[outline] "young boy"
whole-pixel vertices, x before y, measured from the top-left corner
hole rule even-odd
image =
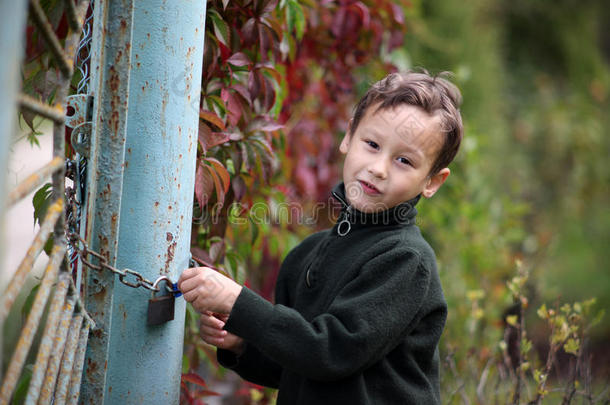
[[[434,252],[422,237],[415,223],[415,205],[421,196],[431,198],[451,173],[447,167],[457,153],[463,132],[459,108],[461,97],[457,88],[445,79],[422,73],[409,72],[391,75],[372,86],[356,107],[340,149],[345,156],[342,181],[331,193],[344,207],[334,228],[311,235],[290,252],[283,263],[277,280],[274,305],[209,268],[188,269],[180,277],[179,286],[185,297],[201,314],[201,335],[205,341],[218,347],[218,361],[248,380],[261,385],[279,388],[278,404],[440,404],[438,343],[446,320],[447,308],[437,271]]]

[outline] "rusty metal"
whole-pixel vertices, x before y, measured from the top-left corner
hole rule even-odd
[[[51,302],[43,333],[35,362],[25,403],[32,404],[36,402],[36,398],[40,395],[40,392],[50,356],[51,356],[55,334],[61,318],[62,310],[69,286],[69,274],[62,272],[55,293]]]
[[[23,110],[42,116],[60,124],[64,122],[64,113],[61,104],[56,103],[52,106],[44,103],[28,95],[24,94],[19,94],[18,99],[19,107]]]
[[[54,393],[61,360],[63,355],[67,337],[73,314],[75,305],[75,296],[72,294],[67,297],[64,303],[59,323],[54,333],[52,349],[42,386],[38,400],[38,405],[46,405],[50,403]],[[65,274],[70,278],[70,274],[64,273]]]
[[[89,222],[85,237],[91,249],[106,257],[107,263],[117,269],[133,269],[144,278],[154,280],[162,274],[176,280],[180,272],[188,266],[194,178],[206,2],[182,2],[177,0],[137,2],[120,1],[96,3],[92,47],[91,92],[94,97],[93,127],[88,172]],[[113,272],[89,271],[86,292],[87,309],[98,324],[91,334],[81,395],[82,402],[178,404],[179,398],[185,307],[183,300],[176,300],[174,321],[159,326],[146,326],[148,294],[115,281]],[[160,361],[163,365],[163,373],[153,373]],[[100,267],[100,260],[92,259],[91,264]]]
[[[60,265],[63,259],[65,251],[65,245],[55,245],[46,268],[40,287],[35,299],[8,367],[2,387],[0,390],[0,404],[8,403],[15,387],[15,385],[21,373],[25,360],[29,350],[46,303],[50,294],[52,285],[55,283]]]
[[[92,323],[85,319],[82,329],[81,328],[77,346],[74,358],[74,363],[70,380],[67,398],[67,405],[76,405],[78,401],[80,392],[83,370],[90,327],[91,327]]]
[[[83,123],[90,121],[91,117],[90,116],[93,105],[93,99],[91,96],[84,94],[75,94],[67,97],[66,105],[68,109],[72,110],[70,115],[65,117],[65,125],[71,128],[74,128]]]
[[[66,339],[66,343],[61,363],[61,367],[58,376],[57,384],[54,399],[54,405],[64,405],[66,402],[68,391],[69,383],[72,376],[72,371],[74,364],[75,354],[77,350],[81,328],[84,318],[83,313],[76,313],[72,319],[68,331],[68,335]]]
[[[2,305],[0,308],[0,322],[5,321],[18,294],[25,282],[27,274],[31,269],[34,262],[42,250],[49,236],[53,229],[58,218],[63,211],[63,199],[59,199],[54,203],[49,206],[45,217],[35,238],[22,261],[14,274],[5,291],[2,295]]]
[[[0,319],[4,321],[19,291],[23,285],[28,272],[31,268],[34,262],[40,253],[49,236],[53,229],[58,218],[63,211],[63,199],[59,199],[49,206],[45,217],[41,224],[39,231],[34,239],[25,256],[14,274],[5,291],[2,295],[2,306],[0,309]]]
[[[129,72],[131,68],[131,37],[134,5],[133,0],[123,0],[110,2],[96,2],[94,10],[91,63],[90,71],[91,75],[90,93],[94,98],[90,156],[87,173],[87,205],[85,210],[89,215],[84,233],[92,250],[100,253],[108,265],[115,267],[118,241],[119,217],[123,179],[129,85]],[[96,324],[92,331],[88,346],[81,395],[84,403],[103,403],[106,393],[105,387],[106,383],[109,348],[109,334],[111,323],[115,278],[113,272],[89,271],[84,281],[87,311],[93,318]]]
[[[15,388],[54,284],[57,283],[49,309],[30,383],[26,404],[47,403],[52,399],[73,312],[76,308],[79,312],[74,323],[78,329],[83,322],[87,325],[81,330],[87,334],[92,321],[86,312],[79,294],[80,287],[75,286],[70,273],[62,265],[66,250],[63,209],[64,205],[65,171],[63,156],[65,152],[64,129],[64,106],[71,80],[72,65],[89,1],[80,1],[77,7],[70,0],[67,6],[69,23],[72,29],[65,39],[63,49],[37,0],[32,0],[30,4],[30,16],[39,29],[59,67],[62,74],[54,94],[54,105],[50,106],[26,95],[12,96],[12,100],[18,100],[21,109],[49,118],[53,121],[53,160],[17,186],[8,197],[9,204],[16,202],[38,187],[51,175],[53,202],[48,209],[39,231],[2,298],[0,321],[4,321],[35,260],[52,231],[54,232],[54,246],[37,293],[10,362],[0,390],[0,404],[8,403]],[[70,376],[71,362],[67,357],[66,362],[68,377],[62,380],[64,393]],[[72,354],[79,338],[78,334],[69,338]],[[7,2],[2,2],[0,15],[5,16]],[[82,371],[82,355],[78,359]],[[3,83],[6,76],[1,68]],[[14,91],[9,91],[8,96],[15,95]],[[10,8],[20,8],[18,3]],[[2,47],[0,55],[5,56]],[[68,291],[72,292],[66,301]],[[3,156],[6,148],[1,148]],[[1,37],[5,39],[4,30]],[[86,342],[86,336],[81,339]]]
[[[121,270],[108,264],[106,257],[90,249],[84,239],[78,235],[73,233],[69,233],[68,236],[73,242],[73,248],[78,252],[81,262],[86,266],[97,271],[108,271],[119,276],[119,281],[123,284],[129,287],[136,288],[142,287],[149,290],[157,292],[159,288],[155,286],[155,283],[147,279],[138,272],[130,269],[125,269]],[[125,279],[129,274],[135,278],[135,282],[131,282]],[[88,259],[88,256],[92,256],[97,259],[98,264],[94,264],[93,261]],[[79,249],[77,243],[81,243],[83,247]],[[167,277],[164,277],[171,283],[171,280]],[[170,288],[168,291],[172,291]]]
[[[10,192],[8,198],[8,206],[10,206],[22,199],[28,194],[42,186],[53,173],[63,168],[64,161],[61,157],[57,156],[47,164],[36,172],[27,177]]]
[[[30,15],[48,46],[62,73],[65,78],[70,78],[72,75],[73,64],[72,60],[68,58],[63,49],[60,42],[55,33],[42,8],[37,0],[30,0]]]

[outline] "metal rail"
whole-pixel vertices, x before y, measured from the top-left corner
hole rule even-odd
[[[60,398],[67,397],[68,391],[73,404],[78,395],[84,348],[80,345],[86,343],[93,321],[86,311],[80,296],[80,286],[75,285],[65,261],[66,248],[64,204],[65,192],[64,138],[65,104],[73,74],[73,61],[89,1],[81,1],[76,5],[69,0],[66,9],[71,30],[63,42],[59,40],[38,1],[32,0],[29,3],[30,17],[45,42],[61,73],[52,106],[25,94],[17,96],[12,93],[8,94],[22,110],[37,114],[53,121],[53,159],[36,172],[23,181],[5,198],[0,199],[1,206],[9,206],[17,202],[43,184],[50,175],[52,186],[52,200],[38,233],[2,295],[0,310],[0,323],[4,323],[35,262],[52,232],[54,245],[41,282],[1,384],[0,391],[0,405],[8,404],[11,400],[32,345],[48,301],[52,295],[25,402],[27,404],[50,403],[55,396],[56,386]],[[0,9],[2,18],[20,18],[18,12],[21,7],[2,2]],[[14,122],[5,123],[5,118],[1,116],[2,129],[11,133],[14,129]],[[14,52],[7,56],[0,48],[0,57],[17,62],[21,59]],[[7,156],[8,144],[1,144],[0,149],[2,156]],[[18,37],[22,36],[23,24],[15,29]],[[5,5],[17,10],[5,10]]]

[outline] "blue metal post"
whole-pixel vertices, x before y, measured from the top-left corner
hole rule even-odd
[[[86,218],[82,219],[81,227],[85,227],[85,235],[91,248],[105,256],[110,266],[116,264],[119,235],[119,217],[123,187],[125,144],[127,135],[127,118],[131,64],[131,51],[133,11],[133,0],[119,1],[96,1],[94,5],[94,21],[92,34],[90,92],[94,98],[89,166],[87,179]],[[112,306],[116,276],[110,272],[90,270],[85,281],[85,301],[88,312],[97,325],[92,329],[87,348],[80,399],[80,403],[104,403],[108,370],[109,340],[112,329]]]
[[[0,92],[2,96],[0,100],[0,224],[0,258],[4,258],[4,217],[7,192],[6,173],[8,166],[8,153],[15,129],[16,117],[17,95],[19,88],[19,67],[22,59],[26,17],[27,2],[23,0],[10,2],[5,1],[0,2],[0,53]],[[0,333],[0,381],[2,376],[1,366],[2,362],[2,333]],[[0,279],[0,291],[4,291],[4,280]],[[0,332],[3,326],[0,321]]]
[[[181,271],[188,266],[197,140],[206,1],[151,0],[144,2],[113,2],[106,11],[96,11],[94,23],[97,31],[101,32],[99,16],[108,16],[103,24],[118,24],[118,29],[130,30],[130,39],[116,37],[116,28],[104,25],[104,35],[95,37],[93,46],[101,55],[98,70],[93,72],[100,94],[95,94],[95,114],[105,114],[107,119],[94,118],[94,131],[91,157],[99,163],[91,169],[90,184],[98,184],[89,194],[96,224],[104,221],[109,228],[106,233],[98,234],[94,224],[89,234],[92,243],[99,239],[108,250],[109,263],[120,269],[130,268],[151,281],[164,274],[176,282]],[[158,326],[147,326],[146,314],[150,292],[142,288],[134,289],[115,281],[111,284],[104,280],[105,289],[99,290],[101,272],[89,271],[97,274],[98,283],[90,282],[87,300],[105,304],[94,312],[108,319],[103,329],[92,331],[92,338],[102,343],[87,355],[96,362],[93,368],[86,362],[85,379],[103,369],[104,381],[100,382],[100,375],[88,380],[84,402],[107,403],[179,404],[185,304],[182,298],[176,299],[174,320]],[[122,155],[123,161],[106,168],[116,174],[114,180],[106,176],[109,181],[101,181],[100,165]],[[109,151],[99,147],[105,131],[114,136],[113,145],[124,144]],[[96,39],[107,42],[110,35],[125,45],[121,49],[95,44]],[[127,77],[115,59],[123,60],[129,54]],[[113,205],[104,199],[103,192],[116,201]],[[121,117],[115,126],[109,125],[114,116]],[[111,9],[115,6],[128,8],[121,13]],[[109,18],[112,13],[122,14],[123,18]],[[98,72],[106,72],[107,78],[99,77]],[[122,25],[130,13],[129,9],[133,11],[131,18]],[[117,91],[117,84],[124,90]]]

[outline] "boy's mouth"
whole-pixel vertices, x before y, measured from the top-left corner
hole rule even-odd
[[[372,184],[365,181],[359,180],[358,180],[361,185],[362,188],[365,193],[371,195],[377,195],[382,193]]]

